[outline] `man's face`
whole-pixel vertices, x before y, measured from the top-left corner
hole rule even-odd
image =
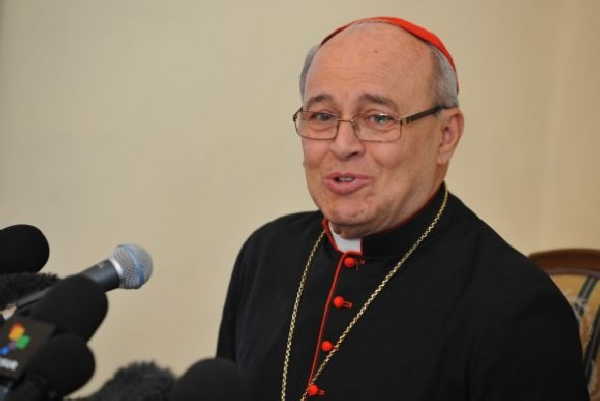
[[[381,143],[360,141],[356,136],[350,123],[341,122],[337,137],[332,140],[302,139],[305,171],[309,191],[313,199],[324,215],[333,225],[335,231],[348,238],[364,236],[396,226],[416,212],[433,194],[443,178],[445,164],[441,162],[439,149],[444,129],[442,119],[437,116],[429,116],[403,127],[401,136],[397,141]],[[359,113],[378,112],[403,117],[433,107],[431,80],[433,60],[429,47],[397,27],[378,22],[351,26],[323,45],[316,55],[307,76],[303,106],[305,110],[328,112],[349,120]]]

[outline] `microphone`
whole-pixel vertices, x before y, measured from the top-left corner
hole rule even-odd
[[[49,245],[44,235],[38,228],[28,225],[13,225],[0,230],[0,274],[23,272],[25,271],[32,272],[36,272],[42,269],[49,257]]]
[[[24,272],[20,273],[12,273],[0,275],[0,327],[4,321],[12,316],[17,309],[15,303],[19,298],[36,291],[44,290],[57,282],[58,278],[55,274],[47,273],[39,273]]]
[[[127,366],[119,369],[114,376],[101,387],[98,391],[84,398],[71,399],[70,401],[169,401],[168,397],[175,381],[174,374],[168,369],[162,368],[151,362],[134,362]]]
[[[46,296],[37,304],[32,307],[29,317],[36,320],[46,322],[55,326],[57,330],[76,334],[87,341],[93,335],[104,319],[108,310],[108,300],[102,289],[96,283],[82,276],[71,276],[59,282],[49,290]]]
[[[94,355],[81,338],[73,334],[64,334],[53,337],[28,363],[23,381],[10,391],[5,399],[7,401],[43,401],[62,397],[80,388],[93,376],[95,369],[95,362]]]
[[[176,382],[171,393],[170,400],[175,401],[241,401],[250,399],[237,366],[232,362],[226,359],[217,358],[215,359],[208,359],[197,362],[189,368],[185,374]]]
[[[4,400],[6,395],[10,392],[29,368],[30,364],[49,342],[53,341],[53,337],[65,333],[77,336],[84,342],[91,337],[103,320],[107,312],[108,302],[104,293],[98,285],[82,276],[74,276],[61,281],[49,291],[47,296],[31,309],[30,316],[26,317],[20,312],[7,321],[0,331],[0,400]],[[61,359],[60,353],[54,354],[54,359]]]
[[[12,273],[0,275],[0,309],[4,309],[10,304],[15,302],[20,298],[25,296],[28,294],[46,289],[59,281],[59,280],[56,274],[48,273],[42,273],[23,272],[19,273]]]
[[[117,246],[113,252],[112,256],[84,270],[76,275],[85,277],[95,282],[104,291],[108,291],[116,288],[133,289],[137,289],[147,282],[151,276],[153,271],[153,264],[152,257],[141,247],[135,244],[122,244]],[[28,295],[19,299],[15,303],[17,309],[25,308],[36,302],[46,294],[48,290],[43,290]]]

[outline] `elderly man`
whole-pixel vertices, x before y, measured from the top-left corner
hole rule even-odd
[[[510,246],[448,190],[443,182],[449,163],[463,132],[463,116],[457,101],[458,85],[453,59],[439,39],[425,29],[401,19],[385,17],[355,21],[336,30],[309,54],[299,83],[303,104],[293,117],[297,133],[301,137],[308,190],[320,211],[291,214],[263,226],[248,239],[236,260],[221,325],[217,355],[233,359],[248,377],[257,401],[315,399],[332,400],[485,400],[572,401],[588,399],[581,367],[581,353],[574,315],[550,279]]]

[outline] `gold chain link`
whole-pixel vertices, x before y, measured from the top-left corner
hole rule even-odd
[[[435,217],[429,226],[413,244],[391,271],[389,271],[381,282],[371,294],[342,333],[334,346],[328,353],[321,363],[301,397],[299,401],[305,401],[308,394],[308,387],[314,384],[331,358],[338,352],[342,344],[351,330],[358,321],[365,313],[373,301],[383,289],[391,278],[397,273],[407,260],[422,242],[426,239],[437,224],[441,217],[447,203],[448,193],[446,188],[444,188],[444,197]],[[322,231],[312,248],[299,284],[291,316],[290,327],[284,357],[284,362],[282,378],[281,397],[281,401],[285,401],[286,397],[287,383],[287,375],[288,371],[293,337],[298,309],[308,273],[315,253],[319,244],[326,232]]]
[[[296,318],[301,296],[303,292],[305,283],[312,260],[320,242],[324,236],[325,231],[322,231],[314,245],[309,256],[299,284],[295,300],[293,307],[287,341],[284,358],[284,363],[282,376],[281,397],[282,401],[285,401],[287,386],[287,376],[289,364],[291,350]]]

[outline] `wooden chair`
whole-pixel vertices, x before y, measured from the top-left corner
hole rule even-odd
[[[564,249],[533,253],[528,256],[531,260],[548,273],[570,303],[579,322],[579,329],[583,352],[583,359],[586,377],[591,401],[600,401],[600,372],[597,366],[598,362],[598,352],[600,344],[600,282],[600,250],[584,249]]]

